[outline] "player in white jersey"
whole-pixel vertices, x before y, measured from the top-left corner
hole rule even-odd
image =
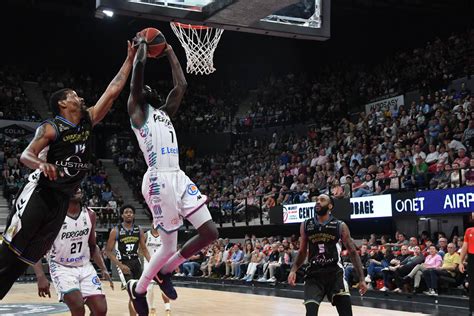
[[[67,214],[62,227],[47,255],[52,280],[60,301],[64,301],[70,309],[72,315],[85,315],[85,303],[93,315],[107,315],[107,305],[105,297],[102,291],[102,285],[90,260],[92,253],[92,258],[101,270],[102,276],[109,281],[113,289],[113,284],[110,276],[106,268],[99,248],[96,244],[96,236],[95,232],[96,216],[94,212],[86,208],[81,208],[82,193],[80,188],[75,195],[70,199]],[[43,297],[50,296],[49,283],[43,271],[41,260],[35,264],[34,268],[38,282],[38,294]]]
[[[147,55],[147,44],[145,39],[137,35],[136,41],[138,46],[131,82],[131,90],[128,102],[128,110],[131,120],[132,127],[144,156],[148,169],[143,178],[142,193],[153,215],[153,226],[160,230],[163,245],[152,257],[150,263],[145,269],[139,280],[130,280],[127,285],[127,289],[137,312],[141,315],[148,315],[148,308],[145,296],[148,285],[155,277],[164,295],[173,300],[177,298],[177,294],[171,282],[171,274],[180,264],[217,238],[218,232],[206,204],[207,197],[201,194],[196,185],[179,168],[179,150],[175,131],[171,119],[176,114],[187,86],[186,80],[178,60],[172,48],[168,45],[164,53],[171,65],[174,87],[169,94],[164,105],[159,104],[157,93],[149,87],[144,85],[144,71]],[[184,217],[197,229],[198,234],[185,243],[181,250],[177,252],[177,231],[183,222]]]
[[[150,255],[151,256],[158,251],[162,244],[161,238],[158,230],[152,226],[150,230],[146,232],[145,237],[145,243],[147,248]],[[156,308],[154,302],[154,286],[156,285],[156,281],[152,281],[149,285],[147,289],[147,299],[148,305],[150,309],[150,315],[156,315]],[[169,298],[162,294],[162,298],[164,302],[166,315],[168,316],[171,315],[171,307]],[[145,269],[149,263],[145,257],[144,264]]]

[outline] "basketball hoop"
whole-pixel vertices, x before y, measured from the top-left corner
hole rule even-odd
[[[171,22],[171,27],[185,50],[187,59],[187,63],[186,72],[195,74],[208,75],[212,73],[216,70],[213,65],[213,60],[214,52],[224,30],[205,26],[185,24],[177,22]]]

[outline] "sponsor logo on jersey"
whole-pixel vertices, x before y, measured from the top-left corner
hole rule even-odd
[[[96,274],[92,279],[92,283],[95,285],[96,285],[100,286],[101,284],[100,280]]]
[[[89,170],[89,163],[83,163],[80,157],[74,155],[67,158],[63,161],[57,161],[56,160],[55,165],[61,167],[64,171],[65,174],[71,177],[73,177],[77,175],[81,170]]]
[[[153,212],[155,217],[161,216],[162,214],[162,210],[160,206],[161,205],[154,205],[153,208]]]
[[[139,135],[143,138],[144,138],[148,135],[149,131],[148,125],[146,124],[140,129],[139,130]]]
[[[155,205],[161,202],[161,198],[157,196],[152,196],[150,200],[152,205]]]
[[[160,194],[160,184],[156,183],[157,182],[153,182],[150,184],[149,191],[149,195],[152,196],[156,195],[155,196]]]
[[[162,147],[161,149],[161,153],[162,155],[173,154],[179,154],[179,150],[178,147]]]
[[[199,190],[195,184],[189,184],[187,188],[187,190],[188,194],[193,195],[197,195],[199,192]]]
[[[67,232],[63,232],[61,235],[61,239],[67,239],[84,236],[88,234],[89,234],[89,228],[85,228],[85,229],[77,231]]]
[[[60,258],[60,262],[63,263],[74,263],[79,262],[85,259],[85,257],[83,254],[82,256],[74,258]]]
[[[152,139],[151,138],[147,140],[146,139],[145,144],[147,152],[149,152],[153,151],[154,146],[153,145]]]
[[[155,113],[153,116],[154,121],[157,122],[163,123],[165,126],[172,127],[172,124],[170,119],[166,117]]]
[[[155,152],[151,152],[148,157],[148,165],[150,165],[151,166],[156,164],[157,158],[157,154]]]
[[[70,143],[83,142],[87,141],[90,135],[90,131],[88,130],[86,130],[79,133],[67,135],[63,137],[63,141],[66,142]]]
[[[177,225],[179,222],[180,221],[179,217],[176,217],[172,219],[171,222],[172,225]]]

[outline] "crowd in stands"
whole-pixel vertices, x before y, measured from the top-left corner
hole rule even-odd
[[[41,117],[36,111],[26,96],[22,87],[22,80],[15,68],[4,67],[0,67],[0,119],[28,121],[40,121]]]
[[[418,89],[426,95],[436,89],[446,86],[451,80],[472,74],[474,64],[472,58],[472,54],[474,39],[474,30],[463,34],[454,34],[446,39],[437,38],[422,47],[408,51],[400,52],[387,58],[384,62],[373,65],[359,65],[354,63],[337,65],[332,64],[322,65],[318,72],[311,75],[303,73],[283,76],[271,76],[262,82],[257,92],[258,98],[246,115],[238,121],[238,128],[244,130],[259,127],[308,122],[312,122],[315,117],[331,119],[338,116],[338,113],[351,111],[351,107],[366,103],[374,99],[389,95],[395,95]]]
[[[450,288],[466,289],[466,275],[459,272],[458,268],[461,263],[459,254],[463,243],[463,238],[453,235],[449,241],[444,233],[435,233],[432,240],[425,230],[419,237],[413,236],[409,238],[404,234],[397,231],[393,241],[387,236],[377,236],[373,234],[369,237],[356,242],[364,269],[365,280],[371,289],[382,291],[423,293],[432,296],[438,295],[438,292]],[[259,239],[247,235],[242,243],[229,241],[229,239],[219,239],[190,258],[177,269],[176,276],[229,279],[250,282],[263,282],[275,284],[281,283],[285,284],[290,270],[297,257],[299,246],[299,241],[295,235],[288,238],[276,237],[266,237]],[[341,251],[342,259],[345,270],[345,279],[352,287],[357,288],[358,277],[355,273],[346,251]],[[306,263],[297,272],[297,282],[302,284]]]

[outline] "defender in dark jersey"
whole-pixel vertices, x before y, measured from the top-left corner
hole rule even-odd
[[[128,42],[128,55],[123,65],[95,106],[87,109],[82,98],[72,89],[62,89],[52,94],[50,101],[51,109],[55,117],[44,122],[38,127],[34,138],[22,154],[20,160],[24,164],[35,171],[30,174],[28,183],[21,189],[17,197],[16,202],[8,219],[3,243],[0,247],[0,300],[6,295],[17,278],[22,275],[29,265],[34,265],[50,248],[60,229],[66,216],[70,197],[75,193],[88,169],[90,161],[91,139],[92,128],[103,119],[122,90],[130,73],[136,50]]]
[[[344,222],[336,219],[331,214],[334,204],[332,198],[327,195],[320,195],[317,199],[315,217],[307,220],[301,224],[300,232],[301,236],[301,246],[288,278],[288,283],[294,287],[296,280],[296,273],[308,256],[308,265],[305,271],[305,298],[306,316],[318,315],[319,306],[325,296],[337,308],[339,315],[352,316],[352,310],[348,285],[344,278],[344,271],[341,259],[341,240],[349,253],[355,270],[359,277],[359,290],[362,296],[367,290],[367,285],[365,284],[362,264],[347,226]]]
[[[135,208],[130,205],[124,205],[121,209],[122,223],[118,226],[111,230],[106,248],[106,253],[109,258],[122,272],[127,282],[129,279],[139,279],[142,273],[141,264],[139,260],[139,250],[149,262],[150,256],[145,243],[145,236],[140,227],[134,224]],[[130,315],[136,315],[136,314],[130,301],[129,306]],[[116,252],[117,249],[118,253],[116,257]]]

